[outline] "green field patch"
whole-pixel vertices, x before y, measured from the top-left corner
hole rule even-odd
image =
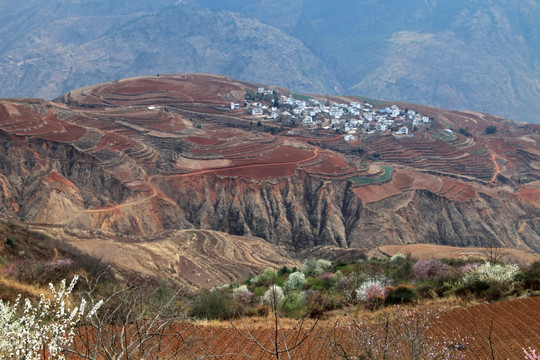
[[[372,99],[367,97],[359,96],[353,96],[353,98],[366,102],[372,105],[377,105],[383,107],[390,105],[390,102],[379,100]]]
[[[480,150],[472,152],[469,153],[472,155],[481,155],[485,153],[486,151],[486,149],[480,149]]]
[[[447,142],[455,141],[457,138],[457,136],[453,130],[449,129],[442,129],[438,131],[432,131],[432,135],[436,138]]]
[[[306,95],[294,93],[292,95],[295,99],[307,101],[308,100],[313,99],[313,97]]]
[[[391,167],[382,165],[384,166],[380,166],[384,169],[384,173],[380,176],[368,177],[357,176],[350,179],[353,183],[354,188],[355,187],[372,184],[376,183],[385,182],[391,179],[393,169]]]

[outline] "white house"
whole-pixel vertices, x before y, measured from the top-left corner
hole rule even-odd
[[[313,124],[313,120],[311,116],[305,116],[303,120],[302,121],[303,126],[312,126]]]
[[[343,122],[341,120],[337,118],[333,118],[332,120],[331,118],[331,125],[339,125]]]
[[[258,116],[263,115],[263,111],[264,112],[262,108],[257,107],[252,109],[252,116]]]
[[[396,132],[395,133],[395,134],[400,135],[408,135],[409,131],[410,130],[406,127],[402,127]]]
[[[260,94],[264,94],[265,90],[265,88],[263,87],[259,87],[257,92]]]
[[[330,109],[329,114],[331,116],[337,116],[341,117],[343,115],[343,111],[342,109],[336,108],[335,107]]]
[[[350,134],[348,134],[344,136],[344,140],[347,142],[353,141],[355,138],[355,136]]]
[[[423,115],[422,120],[424,123],[429,123],[430,119],[428,118],[430,117],[424,116]]]

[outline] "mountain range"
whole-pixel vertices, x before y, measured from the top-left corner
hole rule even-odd
[[[47,0],[0,4],[0,97],[39,97],[49,99],[81,86],[133,76],[188,72],[217,73],[252,82],[281,86],[295,91],[328,94],[356,94],[376,98],[425,104],[453,109],[467,109],[499,115],[514,120],[539,123],[540,68],[539,5],[537,1],[491,0],[482,2],[461,0],[450,2],[414,0],[406,3],[395,0],[329,1],[256,0],[248,2],[240,1],[187,0],[183,1],[160,0],[149,3],[141,1]]]

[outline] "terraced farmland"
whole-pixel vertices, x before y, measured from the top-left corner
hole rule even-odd
[[[243,102],[246,93],[256,91],[258,86],[214,75],[186,74],[126,79],[74,90],[52,102],[32,99],[0,99],[0,131],[4,152],[0,154],[2,162],[0,209],[15,216],[45,223],[148,236],[167,230],[177,230],[195,227],[222,231],[237,235],[257,235],[270,242],[298,250],[317,245],[352,247],[370,247],[385,242],[394,244],[417,240],[443,242],[453,245],[470,245],[495,237],[502,245],[540,250],[540,233],[535,225],[540,215],[540,126],[515,123],[483,114],[449,111],[410,104],[397,104],[404,108],[413,109],[434,119],[430,127],[414,132],[412,137],[396,139],[388,134],[360,135],[351,143],[346,143],[342,136],[312,129],[289,129],[266,119],[264,126],[251,126],[254,118],[240,110],[230,110],[230,102]],[[421,224],[414,219],[424,218],[426,212],[437,214]],[[488,125],[498,126],[496,134],[485,134]],[[332,101],[350,101],[354,99],[333,97]],[[64,191],[61,184],[74,184]],[[275,87],[279,95],[289,93]]]

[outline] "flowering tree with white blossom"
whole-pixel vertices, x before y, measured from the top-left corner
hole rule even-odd
[[[15,358],[34,359],[65,359],[64,350],[73,344],[75,335],[74,329],[81,321],[93,317],[102,304],[101,300],[90,308],[83,298],[79,306],[68,306],[70,296],[79,277],[75,276],[69,285],[63,279],[57,289],[49,283],[52,299],[47,298],[42,294],[39,300],[34,306],[28,298],[21,302],[21,296],[11,305],[0,300],[0,358],[5,359]]]

